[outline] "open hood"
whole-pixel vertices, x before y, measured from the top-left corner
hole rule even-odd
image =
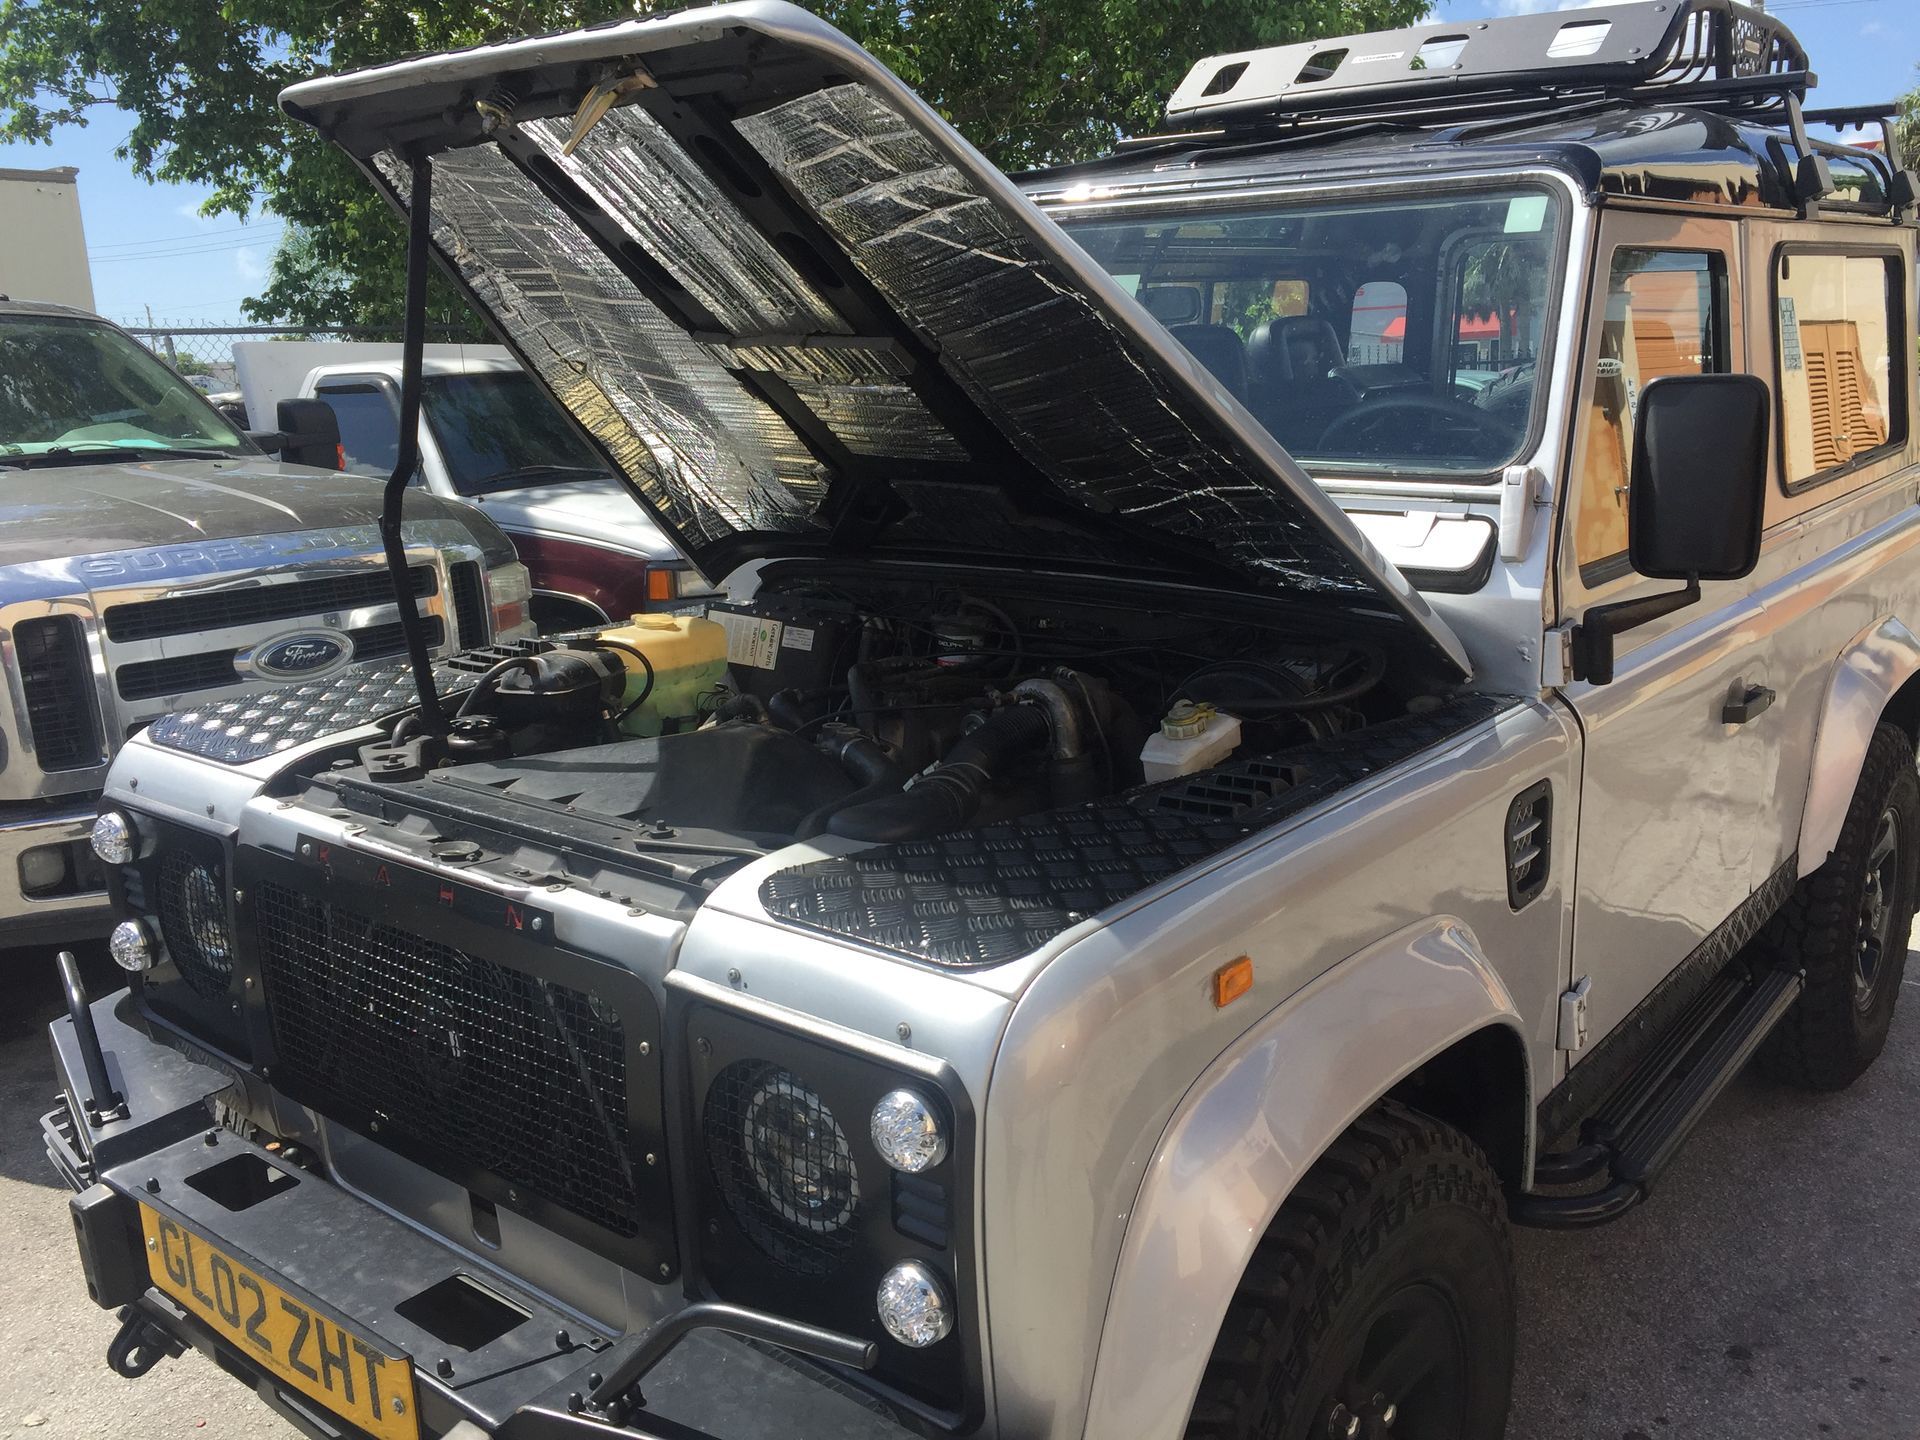
[[[527,366],[578,419],[691,560],[711,577],[766,557],[870,555],[1169,577],[1296,602],[1306,615],[1366,627],[1404,656],[1464,677],[1466,652],[1418,594],[1210,374],[998,171],[866,51],[808,13],[777,0],[749,1],[409,61],[290,87],[281,104],[347,150],[402,209],[425,177],[438,256]]]

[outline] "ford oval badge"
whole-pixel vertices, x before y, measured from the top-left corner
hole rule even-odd
[[[345,636],[324,632],[305,632],[278,638],[256,648],[245,659],[247,669],[262,677],[285,680],[313,678],[337,668],[350,657],[350,643]]]

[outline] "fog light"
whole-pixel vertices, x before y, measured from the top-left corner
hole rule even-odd
[[[109,864],[125,865],[134,861],[137,842],[137,832],[130,818],[118,810],[106,810],[99,815],[93,824],[90,836],[91,845],[96,857]]]
[[[897,1089],[882,1097],[873,1110],[870,1122],[870,1136],[881,1158],[896,1170],[918,1174],[938,1164],[947,1155],[948,1143],[938,1117],[925,1099],[909,1089]]]
[[[928,1267],[915,1260],[898,1264],[886,1274],[879,1289],[877,1303],[879,1315],[888,1333],[905,1346],[924,1349],[947,1337],[953,1326],[952,1309],[940,1281]]]
[[[20,881],[23,891],[30,895],[51,891],[61,886],[68,878],[68,862],[65,845],[37,847],[27,850],[20,856],[19,865]]]
[[[117,925],[109,937],[109,950],[115,962],[126,971],[140,973],[151,969],[157,962],[157,954],[151,938],[145,926],[137,920],[127,920]]]

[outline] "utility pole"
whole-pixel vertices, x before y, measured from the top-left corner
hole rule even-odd
[[[177,356],[172,338],[170,334],[162,337],[168,363],[178,370]],[[146,304],[145,310],[148,321],[150,348],[156,326],[150,304]]]

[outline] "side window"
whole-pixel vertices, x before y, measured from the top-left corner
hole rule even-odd
[[[1904,439],[1904,379],[1898,359],[1906,350],[1895,261],[1889,256],[1798,252],[1783,251],[1775,264],[1776,349],[1780,383],[1780,429],[1784,478],[1789,491],[1816,483],[1890,442]]]
[[[322,384],[316,393],[332,407],[337,419],[348,472],[385,477],[390,476],[398,458],[398,416],[386,387],[374,383],[356,381]]]
[[[1649,382],[1665,376],[1721,371],[1727,368],[1725,263],[1718,253],[1621,248],[1614,253],[1595,369],[1592,404],[1586,419],[1576,520],[1576,556],[1584,582],[1597,585],[1621,572],[1627,548],[1627,501],[1634,421],[1639,395]]]

